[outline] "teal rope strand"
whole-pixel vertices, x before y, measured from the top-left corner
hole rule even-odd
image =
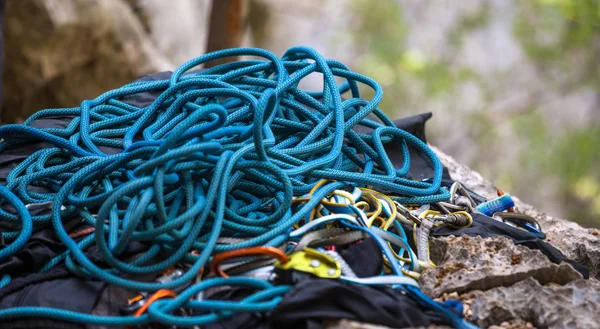
[[[32,219],[26,207],[18,197],[8,189],[5,187],[0,185],[0,197],[14,207],[21,221],[21,230],[17,237],[9,244],[0,250],[0,261],[4,260],[16,253],[26,245],[32,233],[33,227]],[[5,279],[1,280],[5,282]]]
[[[168,80],[134,82],[107,92],[74,108],[41,110],[21,124],[0,126],[0,153],[30,141],[43,141],[53,146],[35,152],[15,167],[7,177],[6,187],[0,187],[0,221],[16,229],[1,234],[4,239],[12,242],[0,250],[0,260],[10,257],[25,246],[32,233],[50,226],[67,249],[43,267],[43,273],[64,262],[73,273],[92,277],[129,290],[148,292],[186,287],[177,298],[157,301],[140,317],[105,317],[54,309],[26,307],[0,310],[0,320],[24,317],[44,317],[81,323],[112,325],[138,325],[155,322],[171,325],[189,326],[210,323],[241,311],[264,311],[272,309],[290,287],[276,287],[261,281],[241,278],[211,279],[189,285],[217,252],[256,246],[279,246],[288,241],[292,226],[304,220],[319,203],[333,191],[348,185],[380,189],[402,203],[428,203],[447,200],[450,193],[441,186],[442,166],[434,152],[418,138],[398,128],[378,107],[384,92],[376,81],[352,71],[342,63],[326,59],[309,47],[293,47],[280,58],[265,50],[250,48],[229,49],[203,55],[180,66]],[[190,301],[190,297],[207,288],[222,285],[240,285],[254,288],[258,291],[240,302]],[[425,154],[433,166],[433,178],[426,183],[406,179],[410,167],[409,146]],[[157,274],[181,263],[188,264],[185,274],[169,282],[144,282],[130,279],[140,275]],[[95,232],[78,241],[70,237],[64,224],[77,217],[94,228]],[[58,116],[72,118],[66,128],[34,128],[35,121]],[[149,106],[140,107],[126,103],[124,97],[150,91],[158,96]],[[307,91],[297,87],[306,77],[318,73],[324,81],[322,91]],[[261,58],[218,65],[199,72],[198,67],[211,61],[233,56]],[[129,263],[122,256],[133,241],[147,245],[147,250]],[[397,169],[386,152],[386,144],[399,143],[404,162]],[[312,198],[293,211],[292,199],[305,195],[322,179],[331,181],[317,189]],[[209,312],[204,315],[183,318],[172,313],[180,307]],[[101,266],[90,259],[85,251],[95,245],[107,266]],[[48,210],[36,216],[30,215],[24,204],[48,205]],[[360,87],[372,89],[372,99],[361,98]],[[368,134],[355,132],[359,125],[374,131]],[[235,238],[236,243],[219,243],[219,238]],[[10,276],[2,276],[0,287],[9,283]]]

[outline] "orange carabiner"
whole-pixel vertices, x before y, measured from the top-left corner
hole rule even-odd
[[[240,257],[253,256],[264,255],[273,257],[278,259],[282,263],[286,263],[290,260],[288,256],[282,251],[274,247],[270,247],[252,247],[228,251],[220,253],[215,255],[210,263],[210,270],[214,273],[223,277],[228,278],[229,276],[220,268],[219,264],[223,261],[228,259]]]
[[[134,314],[135,317],[138,317],[145,313],[146,311],[152,303],[159,299],[169,297],[173,298],[177,297],[177,293],[171,290],[167,289],[160,289],[153,294]]]

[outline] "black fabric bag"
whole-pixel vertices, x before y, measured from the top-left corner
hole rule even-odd
[[[74,276],[65,267],[58,267],[46,273],[37,273],[15,279],[8,285],[0,290],[0,309],[26,306],[49,307],[83,313],[91,313],[99,295],[106,286],[104,282],[79,278]],[[85,325],[49,319],[37,318],[24,318],[0,322],[0,328],[5,329],[84,329]]]

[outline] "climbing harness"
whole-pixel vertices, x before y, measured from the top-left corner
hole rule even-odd
[[[51,228],[67,249],[42,267],[44,274],[61,265],[79,277],[91,278],[141,294],[126,303],[126,316],[100,316],[44,307],[17,307],[0,310],[0,322],[20,318],[47,318],[85,324],[139,326],[153,323],[168,326],[199,326],[225,319],[241,312],[264,312],[272,310],[293,287],[278,282],[277,273],[290,271],[353,284],[393,287],[438,312],[456,328],[476,328],[419,291],[417,280],[421,270],[435,266],[429,257],[428,237],[433,226],[469,227],[482,199],[458,184],[450,186],[442,178],[442,165],[433,151],[420,139],[396,126],[378,107],[384,93],[378,83],[334,60],[327,60],[311,48],[293,47],[280,58],[265,50],[249,48],[229,49],[203,55],[182,65],[166,80],[137,81],[82,102],[79,107],[41,110],[22,123],[0,126],[0,153],[26,143],[41,141],[52,146],[35,151],[11,171],[1,189],[0,222],[9,228],[1,236],[9,244],[0,250],[0,260],[13,256],[25,246],[33,232]],[[358,277],[336,249],[373,238],[381,250],[385,264],[380,276]],[[421,153],[430,162],[434,174],[426,181],[410,180],[411,150]],[[238,301],[204,299],[209,291],[241,286],[253,292]],[[35,128],[35,121],[55,117],[71,117],[66,128]],[[323,87],[321,91],[305,91],[298,86],[309,74],[322,77]],[[391,144],[400,145],[402,165],[394,166],[385,148]],[[253,58],[201,69],[205,63],[232,56]],[[146,106],[134,106],[130,100],[142,92],[157,96]],[[524,228],[542,230],[527,219],[502,217],[504,212],[495,214]],[[132,258],[127,252],[134,243],[145,247]],[[10,274],[0,275],[0,288],[11,283]],[[371,88],[372,99],[361,98],[363,88]],[[101,261],[89,256],[92,245],[101,256]],[[141,275],[157,277],[155,281],[135,280]],[[414,248],[404,229],[413,229]],[[357,132],[357,127],[368,128],[370,133]],[[76,231],[66,224],[79,223]]]

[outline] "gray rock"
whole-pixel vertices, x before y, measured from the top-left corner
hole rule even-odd
[[[508,286],[527,278],[532,277],[542,283],[552,282],[562,284],[581,278],[580,274],[569,265],[565,263],[558,265],[551,262],[540,251],[514,244],[510,239],[502,237],[487,238],[462,236],[458,237],[451,236],[431,240],[433,260],[438,260],[437,267],[424,271],[418,280],[422,290],[430,296],[437,297],[446,292],[456,292],[460,293],[475,290],[485,290],[501,286]]]
[[[493,325],[498,325],[503,322],[518,319],[531,322],[536,328],[561,329],[582,328],[589,329],[600,328],[600,322],[598,318],[600,314],[600,282],[593,280],[575,280],[563,286],[557,285],[549,285],[543,286],[531,277],[508,287],[501,287],[487,291],[475,298],[472,304],[473,317],[476,323],[483,328]]]
[[[7,1],[5,20],[5,41],[6,57],[4,77],[4,122],[18,121],[45,107],[67,107],[78,106],[82,100],[94,98],[106,91],[130,82],[142,75],[171,69],[175,66],[164,57],[151,40],[143,25],[126,1],[120,0],[91,1],[83,0],[30,0],[30,1]]]
[[[535,327],[529,322],[528,322],[521,320],[515,320],[511,321],[507,321],[503,322],[499,325],[493,325],[487,328],[488,329],[535,329]]]
[[[521,211],[536,218],[547,235],[547,241],[551,243],[565,253],[566,256],[586,266],[590,269],[590,276],[600,278],[600,230],[588,228],[584,228],[573,222],[563,219],[553,217],[539,211],[533,207],[520,201],[519,199],[513,196],[517,207]],[[496,188],[490,182],[486,180],[477,172],[457,162],[451,157],[433,147],[442,162],[448,169],[453,179],[459,181],[466,187],[487,198],[492,198],[496,196]]]
[[[566,256],[588,267],[590,271],[590,276],[600,279],[600,229],[584,228],[573,222],[547,215],[528,205],[515,198],[520,211],[536,218],[547,235],[547,241],[564,252]]]

